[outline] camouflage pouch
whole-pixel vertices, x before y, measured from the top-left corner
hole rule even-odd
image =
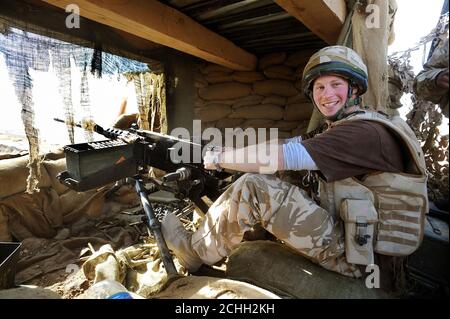
[[[375,252],[386,255],[395,256],[405,256],[414,252],[420,245],[423,237],[425,212],[426,206],[426,199],[421,195],[411,193],[394,191],[375,191],[376,208],[379,214],[379,219],[375,247]]]
[[[346,258],[348,263],[364,265],[373,264],[374,260],[373,245],[375,229],[375,225],[378,220],[378,215],[373,204],[370,200],[350,199],[344,199],[341,204],[340,211],[341,217],[345,224],[345,244]]]

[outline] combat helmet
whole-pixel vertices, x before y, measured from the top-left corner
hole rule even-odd
[[[349,83],[349,88],[348,97],[344,107],[333,116],[330,120],[338,120],[342,118],[345,110],[347,108],[361,103],[360,95],[364,94],[367,90],[368,84],[368,75],[367,68],[359,55],[353,50],[344,46],[337,45],[335,46],[329,46],[322,49],[312,55],[303,71],[302,80],[302,91],[313,103],[316,108],[312,93],[312,87],[315,79],[324,75],[337,75],[346,79]],[[357,89],[356,98],[352,99],[352,91],[355,86]]]

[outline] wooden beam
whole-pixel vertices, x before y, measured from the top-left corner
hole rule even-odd
[[[274,0],[279,5],[293,16],[299,20],[314,33],[329,44],[335,44],[338,38],[346,17],[347,13],[345,0]]]
[[[58,40],[88,47],[94,48],[96,44],[101,44],[102,50],[114,54],[141,61],[147,63],[153,67],[152,70],[158,70],[162,69],[162,65],[157,66],[164,56],[165,47],[141,38],[82,17],[80,17],[80,23],[84,28],[74,28],[68,29],[65,24],[67,14],[58,8],[37,0],[1,0],[0,15],[11,19],[11,26],[42,35],[51,37]]]
[[[211,62],[236,70],[255,70],[257,60],[256,56],[247,52],[221,36],[209,30],[182,13],[155,0],[144,1],[140,0],[42,0],[45,2],[64,9],[70,4],[77,4],[80,10],[80,15],[89,19],[118,29],[151,41],[192,55]]]

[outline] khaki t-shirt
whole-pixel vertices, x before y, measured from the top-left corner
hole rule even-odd
[[[401,151],[401,143],[395,135],[388,130],[383,124],[371,121],[358,120],[345,122],[330,129],[319,135],[301,142],[312,158],[327,181],[329,182],[380,171],[389,172],[399,172],[403,171],[403,157]]]

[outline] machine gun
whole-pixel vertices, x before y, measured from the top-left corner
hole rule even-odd
[[[110,183],[123,180],[132,181],[139,196],[146,216],[148,225],[154,236],[161,253],[163,263],[168,274],[177,274],[176,270],[161,231],[161,225],[154,212],[148,196],[147,181],[158,190],[164,190],[173,193],[177,199],[189,199],[205,214],[209,206],[201,199],[205,195],[214,201],[229,183],[224,180],[230,175],[228,173],[204,170],[202,160],[195,164],[193,160],[194,152],[201,152],[203,145],[167,135],[139,129],[135,127],[128,130],[110,129],[105,129],[98,125],[94,125],[94,131],[108,138],[107,140],[68,145],[63,148],[65,153],[67,170],[59,173],[57,177],[60,182],[71,189],[78,191],[84,191],[101,187]],[[167,172],[160,181],[154,178],[145,177],[150,166]],[[64,121],[54,118],[60,122]]]

